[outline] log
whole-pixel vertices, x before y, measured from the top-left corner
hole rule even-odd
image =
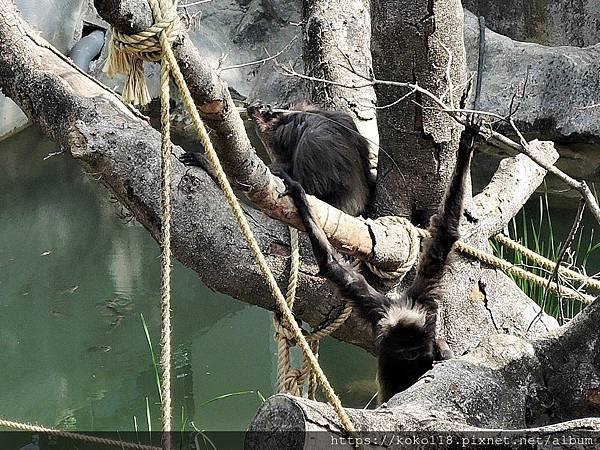
[[[600,436],[600,403],[598,395],[600,383],[600,300],[596,300],[570,323],[557,330],[530,341],[514,336],[497,334],[485,338],[477,348],[469,354],[439,363],[410,388],[394,396],[389,402],[374,410],[346,409],[358,431],[358,438],[379,444],[364,448],[394,447],[394,439],[415,437],[441,439],[436,448],[460,448],[471,436],[502,439],[476,448],[516,448],[515,443],[524,438],[547,443],[560,437],[572,437],[546,448],[581,448],[577,438],[591,439],[589,449]],[[288,395],[275,395],[263,404],[250,424],[246,438],[246,449],[297,449],[332,448],[356,448],[342,428],[330,405]],[[433,448],[426,445],[408,448]],[[278,430],[269,435],[268,430]]]

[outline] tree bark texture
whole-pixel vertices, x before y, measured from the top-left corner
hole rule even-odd
[[[379,157],[379,174],[374,210],[380,215],[394,214],[410,218],[413,223],[426,224],[428,219],[437,209],[452,171],[461,128],[447,115],[436,110],[431,100],[417,93],[412,97],[392,107],[381,110],[378,115],[381,148],[393,158]],[[419,2],[408,0],[373,0],[372,5],[373,28],[372,49],[374,70],[376,79],[416,83],[442,98],[448,103],[459,104],[465,86],[466,72],[463,36],[463,15],[460,0],[434,0]],[[379,107],[389,105],[408,93],[407,89],[380,85],[376,89]]]
[[[232,99],[226,84],[211,67],[206,64],[198,50],[185,34],[173,47],[174,52],[199,112],[206,124],[211,130],[211,139],[223,166],[234,188],[241,190],[254,204],[266,212],[271,211],[272,217],[288,222],[294,226],[302,228],[301,223],[288,199],[279,199],[279,193],[282,189],[280,182],[272,176],[263,162],[256,154],[248,138],[242,121]],[[315,199],[316,211],[326,233],[336,247],[345,253],[364,258],[370,258],[373,246],[368,228],[364,222],[347,215]],[[146,0],[96,0],[95,5],[100,15],[113,26],[126,33],[133,33],[145,30],[154,22]],[[401,247],[396,250],[402,255],[407,251]]]
[[[371,41],[371,22],[369,6],[365,0],[338,0],[327,2],[316,0],[303,0],[304,43],[303,47],[304,53],[305,74],[317,78],[336,81],[348,85],[359,84],[372,74]],[[379,140],[375,106],[377,102],[373,85],[357,90],[321,83],[310,83],[311,100],[327,108],[347,111],[355,117],[358,129],[369,141],[372,172],[375,178],[379,149]]]

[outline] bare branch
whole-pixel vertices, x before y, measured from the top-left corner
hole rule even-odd
[[[528,328],[528,331],[536,321],[540,319],[541,314],[547,303],[551,285],[554,280],[559,287],[559,270],[567,251],[570,247],[581,224],[582,219],[586,204],[583,198],[581,199],[572,225],[568,235],[564,242],[557,259],[556,264],[548,280],[540,310]],[[560,314],[560,321],[561,325],[564,324],[564,315],[562,298],[560,288],[557,292]]]
[[[195,1],[195,2],[177,5],[177,8],[186,8],[202,4],[211,2],[213,0],[201,0],[199,1]]]
[[[600,103],[590,105],[577,108],[580,110],[586,110],[600,108]]]
[[[264,63],[275,59],[288,50],[291,46],[297,39],[297,36],[294,36],[282,49],[275,54],[271,55],[265,50],[268,56],[265,58],[258,60],[225,67],[218,67],[216,70],[220,73],[227,70],[231,70],[250,66],[264,64]],[[219,59],[219,65],[223,60],[224,59]]]

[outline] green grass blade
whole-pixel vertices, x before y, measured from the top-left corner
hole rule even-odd
[[[160,400],[162,404],[162,398],[160,378],[160,374],[155,354],[153,348],[148,328],[144,317],[141,312],[140,315],[145,334],[148,347],[150,352],[154,370],[155,378],[156,385]]]

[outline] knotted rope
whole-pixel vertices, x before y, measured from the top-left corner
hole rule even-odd
[[[161,62],[160,84],[161,88],[160,96],[161,108],[161,177],[162,185],[161,194],[162,215],[161,256],[161,300],[160,304],[161,310],[160,354],[161,380],[161,411],[163,435],[163,447],[167,450],[171,450],[171,437],[170,433],[172,429],[171,404],[171,250],[170,246],[171,238],[171,152],[170,127],[170,69],[169,64],[164,58]],[[160,33],[160,43],[165,46],[169,43],[166,29]],[[157,11],[153,11],[156,17]]]
[[[293,298],[290,302],[290,292],[294,293],[298,282],[291,277],[287,300],[283,296],[253,235],[241,208],[224,173],[173,53],[171,46],[180,30],[180,26],[173,5],[164,0],[149,0],[156,22],[152,27],[131,37],[114,31],[111,43],[110,56],[105,69],[107,73],[126,72],[129,76],[123,95],[125,100],[129,100],[136,104],[147,104],[150,99],[143,75],[143,61],[162,59],[161,80],[161,100],[168,97],[164,93],[164,77],[168,91],[168,74],[170,69],[182,97],[184,105],[192,117],[199,138],[206,151],[206,156],[216,173],[218,183],[223,191],[228,203],[249,246],[252,251],[282,314],[285,326],[276,327],[276,333],[287,341],[286,345],[293,340],[300,348],[305,359],[305,367],[309,367],[322,387],[327,398],[336,411],[343,425],[350,433],[354,433],[355,429],[319,365],[316,355],[317,349],[315,343],[317,339],[305,338],[292,313]],[[459,242],[456,246],[458,250],[505,271],[541,285],[547,285],[546,280],[489,254]],[[410,238],[409,258],[391,274],[379,273],[388,278],[396,278],[405,274],[416,261],[418,253],[418,236],[425,236],[426,231],[415,229],[404,224]],[[278,386],[297,390],[299,382],[303,380],[304,367],[297,376],[295,382],[287,382],[282,370],[278,370]],[[566,297],[573,295],[579,299],[590,297],[551,282],[549,286]],[[277,349],[283,359],[289,361],[289,346],[286,351],[282,346]],[[164,205],[163,218],[167,218],[168,202]],[[163,175],[168,174],[168,163],[163,164]],[[170,410],[167,417],[170,424]],[[336,326],[341,320],[335,320]],[[333,324],[325,329],[332,329]],[[167,418],[165,414],[163,427]],[[348,307],[344,311],[350,311]]]
[[[183,28],[175,9],[174,5],[165,0],[159,0],[156,6],[151,6],[153,13],[156,22],[148,29],[132,35],[123,33],[111,27],[111,37],[108,49],[108,56],[103,70],[108,76],[112,77],[117,74],[124,74],[128,75],[127,81],[123,89],[122,96],[124,100],[135,105],[147,105],[151,100],[145,79],[143,65],[144,61],[155,62],[162,60],[162,45],[161,40],[166,39],[171,45],[182,32]],[[159,12],[160,16],[155,15],[155,11]]]
[[[482,262],[491,267],[497,268],[508,274],[548,289],[564,298],[575,299],[587,304],[593,302],[595,297],[553,282],[549,282],[544,278],[498,257],[458,240],[455,245],[455,249],[461,253]],[[409,236],[410,243],[407,259],[396,269],[388,271],[375,267],[371,264],[364,263],[374,274],[384,279],[400,279],[407,273],[417,260],[421,239],[431,236],[428,231],[414,226],[411,222],[404,218],[395,216],[387,216],[368,222],[375,223],[380,223],[384,225],[400,225]],[[521,252],[528,258],[548,270],[554,270],[557,264],[549,260],[500,233],[492,237],[498,242],[514,250]],[[596,280],[559,265],[558,269],[559,273],[595,288],[600,289],[600,282]]]
[[[302,389],[298,384],[298,379],[292,368],[290,350],[294,344],[294,340],[293,332],[279,318],[277,313],[273,313],[273,323],[275,331],[274,338],[277,344],[277,379],[276,383],[278,392],[287,392],[300,397]],[[290,310],[293,310],[299,275],[299,243],[298,230],[292,227],[288,227],[290,235],[290,244],[291,248],[290,261],[290,273],[288,281],[288,286],[286,294],[286,302]]]
[[[107,72],[116,72],[123,68],[128,68],[129,79],[123,97],[139,104],[147,103],[149,99],[148,90],[144,89],[145,83],[141,80],[143,71],[143,58],[151,60],[157,57],[156,52],[160,50],[162,64],[167,64],[181,96],[184,105],[191,117],[198,137],[205,151],[206,156],[215,172],[217,181],[222,190],[243,235],[249,246],[266,281],[287,326],[294,340],[299,347],[308,365],[323,389],[325,396],[336,412],[342,425],[350,434],[355,435],[355,428],[330,384],[308,342],[304,337],[286,301],[250,228],[249,224],[224,172],[179,66],[171,47],[179,30],[174,5],[166,0],[148,0],[156,21],[154,26],[143,32],[125,38],[119,34],[113,34],[111,49],[111,60],[107,65]],[[157,51],[154,41],[140,45],[150,39],[149,34],[158,34],[160,46]],[[172,26],[162,26],[163,22],[173,21]],[[120,53],[120,48],[127,49]],[[130,55],[126,57],[118,53]],[[160,27],[160,31],[153,30]],[[165,90],[162,83],[161,90]]]
[[[314,400],[317,384],[315,376],[311,372],[308,360],[304,357],[300,370],[292,366],[290,349],[296,344],[292,330],[274,314],[273,319],[275,331],[274,337],[277,344],[277,392],[287,392],[293,395],[300,396],[304,395],[304,387],[306,380],[309,375],[308,392],[308,397]],[[292,312],[297,290],[300,260],[298,230],[289,226],[291,251],[290,260],[290,273],[286,298],[287,303]],[[305,336],[317,359],[320,340],[337,330],[348,318],[352,312],[351,304],[346,304],[342,312],[331,322]]]

